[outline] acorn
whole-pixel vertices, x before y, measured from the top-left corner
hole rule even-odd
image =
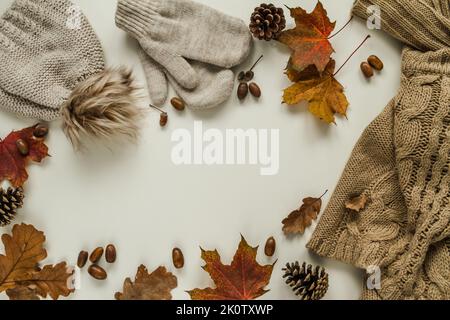
[[[19,152],[22,156],[27,156],[29,153],[29,147],[28,143],[24,140],[22,139],[18,139],[16,142],[16,146]]]
[[[244,100],[247,96],[249,91],[249,87],[247,83],[245,82],[241,82],[238,87],[237,95],[238,95],[239,100]]]
[[[262,94],[261,91],[260,87],[254,82],[251,82],[249,86],[249,90],[252,95],[257,98],[260,98]]]
[[[360,67],[363,73],[366,78],[370,78],[373,77],[374,73],[372,68],[370,64],[367,62],[362,62]]]
[[[376,55],[372,55],[370,56],[369,56],[368,60],[367,60],[371,67],[376,70],[379,71],[383,70],[384,66],[384,65],[380,58],[379,59]]]

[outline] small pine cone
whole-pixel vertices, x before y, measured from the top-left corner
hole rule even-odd
[[[314,267],[305,263],[300,268],[299,262],[288,264],[283,269],[284,273],[283,278],[287,278],[286,282],[292,289],[297,296],[302,300],[319,300],[323,298],[327,291],[329,286],[328,281],[328,275],[323,267],[318,266]]]
[[[19,209],[23,206],[23,202],[24,194],[22,188],[12,189],[14,188],[9,188],[6,190],[0,188],[0,228],[10,224],[13,219],[14,219],[18,209]]]
[[[258,8],[257,6],[251,16],[251,21],[249,26],[250,30],[254,37],[259,39],[269,41],[278,38],[279,34],[285,29],[286,25],[286,21],[283,9],[275,7],[273,4],[261,4]]]

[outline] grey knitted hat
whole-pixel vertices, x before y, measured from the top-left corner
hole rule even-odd
[[[109,137],[114,134],[123,134],[130,137],[135,137],[138,129],[136,124],[139,116],[139,111],[135,104],[135,90],[131,73],[123,68],[113,69],[106,69],[102,47],[100,42],[85,16],[68,0],[16,0],[0,19],[0,107],[22,116],[48,121],[63,118],[65,132],[75,147],[79,146],[82,138],[85,134],[98,137]]]

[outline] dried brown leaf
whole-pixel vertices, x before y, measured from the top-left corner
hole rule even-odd
[[[303,203],[300,209],[294,211],[286,218],[282,222],[285,235],[296,234],[303,234],[307,227],[311,226],[312,222],[317,219],[318,215],[320,212],[322,204],[322,197],[329,191],[326,191],[320,198],[316,198],[310,197],[303,199]]]
[[[31,284],[37,287],[36,291],[41,297],[46,298],[48,294],[52,299],[56,300],[61,296],[67,297],[73,290],[69,288],[69,284],[72,273],[68,268],[65,262],[62,262],[56,265],[47,265],[43,267],[41,271],[33,273],[30,277],[26,282]]]
[[[141,265],[138,269],[134,282],[132,282],[130,278],[126,278],[123,287],[123,293],[117,292],[114,297],[118,300],[171,300],[172,298],[171,291],[177,287],[177,278],[171,273],[167,271],[165,267],[160,267],[150,274],[145,266]]]
[[[34,226],[22,224],[20,225],[15,225],[12,230],[12,236],[5,233],[2,237],[5,249],[5,255],[0,255],[0,292],[16,287],[18,282],[29,279],[29,274],[34,273],[37,264],[47,257],[47,253],[43,246],[45,239],[44,233],[35,229]]]
[[[347,209],[348,209],[357,213],[358,213],[365,208],[368,201],[368,197],[366,195],[362,194],[362,195],[354,197],[347,201],[345,205]]]
[[[10,300],[22,300],[20,301],[29,300],[40,300],[39,296],[37,294],[35,289],[25,286],[19,286],[14,288],[6,290],[6,294],[7,294]]]
[[[206,264],[203,269],[209,273],[216,286],[215,288],[195,289],[188,292],[193,300],[253,300],[263,295],[269,291],[264,288],[269,284],[273,269],[275,263],[271,265],[260,265],[256,260],[258,247],[255,248],[248,245],[243,236],[233,259],[231,265],[225,265],[221,262],[221,258],[217,250],[213,251],[208,251],[202,250],[202,257]]]
[[[5,255],[0,255],[0,292],[8,290],[8,295],[15,297],[32,296],[34,293],[44,298],[48,295],[56,300],[59,296],[68,296],[72,291],[69,287],[69,279],[72,273],[68,271],[65,261],[54,266],[49,265],[39,268],[39,263],[46,258],[47,253],[43,246],[45,241],[45,236],[43,232],[37,230],[31,225],[20,224],[22,225],[15,225],[12,230],[12,235],[5,234],[1,237],[5,248]],[[24,287],[28,287],[28,291]]]

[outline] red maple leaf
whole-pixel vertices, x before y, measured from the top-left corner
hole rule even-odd
[[[196,289],[188,292],[193,300],[250,300],[258,298],[269,291],[264,289],[268,284],[270,280],[274,265],[268,265],[262,266],[256,261],[257,249],[249,246],[243,236],[240,243],[231,265],[223,265],[218,251],[206,251],[202,250],[202,257],[206,264],[203,269],[208,272],[216,285],[216,288]]]
[[[7,138],[3,140],[0,139],[0,183],[5,180],[9,180],[14,187],[19,187],[23,185],[29,177],[26,170],[26,165],[31,161],[38,162],[38,163],[48,156],[48,149],[44,142],[44,139],[34,137],[33,133],[36,126],[33,126],[19,131],[15,131],[9,134]],[[21,138],[29,146],[29,153],[25,156],[20,153],[15,142]]]
[[[277,40],[287,45],[294,51],[291,57],[292,67],[299,72],[314,64],[319,72],[323,72],[330,60],[330,57],[334,50],[329,40],[329,36],[334,29],[336,23],[331,23],[321,2],[319,1],[314,9],[311,13],[307,13],[303,8],[296,8],[290,9],[291,15],[295,20],[297,26],[293,29],[287,30],[282,32]]]

